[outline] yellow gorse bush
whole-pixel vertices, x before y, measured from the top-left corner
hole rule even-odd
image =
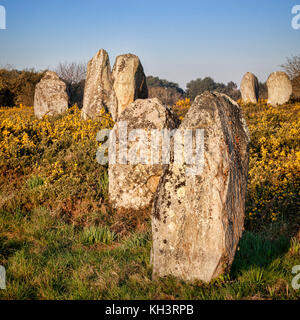
[[[97,176],[93,176],[93,172],[99,167],[95,159],[96,150],[99,144],[96,140],[96,135],[99,130],[105,128],[112,128],[113,122],[108,114],[102,110],[97,120],[82,120],[77,106],[73,106],[63,115],[52,117],[45,117],[39,120],[34,117],[33,108],[20,105],[20,107],[10,108],[0,108],[0,166],[5,170],[20,167],[27,167],[27,174],[33,173],[44,177],[46,187],[50,184],[56,185],[53,192],[57,194],[64,191],[63,182],[66,186],[72,180],[73,185],[80,186],[81,176],[85,177],[86,183],[97,181]],[[248,192],[246,207],[248,223],[255,223],[261,221],[275,221],[285,216],[291,216],[299,213],[300,167],[300,150],[299,146],[300,126],[299,114],[300,103],[290,104],[275,108],[267,105],[265,100],[261,100],[257,105],[242,105],[251,135]],[[184,99],[177,102],[173,108],[182,120],[191,105],[190,99]]]
[[[189,98],[185,98],[178,101],[177,102],[173,107],[173,109],[177,114],[180,120],[183,120],[184,117],[187,112],[191,106],[191,102]]]
[[[241,100],[237,101],[243,108],[251,136],[249,172],[248,183],[248,193],[246,209],[247,213],[247,219],[251,224],[262,220],[267,221],[275,221],[284,216],[291,216],[296,213],[299,214],[300,166],[300,150],[299,146],[300,130],[300,121],[299,117],[300,103],[290,104],[279,107],[273,107],[267,104],[267,99],[259,99],[258,105],[248,104],[243,104]],[[173,107],[174,110],[182,120],[190,107],[191,103],[189,99],[184,99],[178,101]]]
[[[275,221],[284,215],[291,215],[298,212],[298,204],[300,186],[299,182],[300,172],[300,151],[299,147],[300,127],[299,111],[300,107],[299,103],[286,105],[279,107],[273,107],[267,104],[265,102],[256,106],[247,105],[243,106],[246,115],[251,136],[250,155],[250,164],[248,186],[248,196],[247,209],[249,219],[254,220],[260,218],[268,219]]]
[[[40,121],[34,117],[33,108],[20,105],[20,107],[10,108],[0,108],[0,159],[17,158],[24,155],[29,155],[35,152],[35,148],[39,147],[41,142],[50,144],[67,138],[72,140],[74,144],[84,143],[85,139],[97,141],[95,139],[98,130],[105,128],[111,128],[113,124],[111,117],[102,109],[99,115],[99,120],[82,120],[80,116],[80,111],[76,105],[71,108],[62,116],[52,117],[45,116]]]

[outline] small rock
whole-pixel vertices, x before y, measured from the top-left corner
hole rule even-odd
[[[41,80],[36,86],[35,90],[34,103],[34,113],[37,118],[41,118],[45,115],[50,115],[50,116],[58,114],[65,112],[68,108],[68,96],[66,90],[66,84],[60,79],[56,73],[51,71],[47,71]]]
[[[284,104],[288,102],[292,94],[293,89],[292,88],[292,84],[288,76],[285,72],[273,72],[269,77],[267,81],[268,93],[268,104],[272,105],[273,106],[280,105]]]
[[[244,103],[252,103],[256,104],[258,102],[259,88],[258,80],[256,76],[253,73],[247,72],[242,79],[240,87],[241,91],[242,99]]]

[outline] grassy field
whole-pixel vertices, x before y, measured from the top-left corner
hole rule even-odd
[[[300,232],[299,189],[300,156],[299,143],[300,123],[299,116],[300,104],[295,103],[273,108],[260,101],[259,105],[247,105],[243,106],[251,134],[250,163],[245,229],[231,271],[208,284],[200,282],[188,283],[169,277],[155,281],[151,280],[152,269],[149,262],[151,245],[150,220],[146,214],[114,211],[108,205],[108,183],[107,168],[100,166],[95,159],[97,144],[95,137],[100,128],[110,128],[113,123],[103,112],[97,121],[82,121],[78,108],[72,107],[66,115],[36,120],[33,115],[33,109],[29,107],[0,108],[0,264],[7,269],[7,290],[0,290],[0,299],[300,299],[300,292],[291,287],[293,265],[300,265]],[[178,101],[174,108],[182,119],[189,106],[189,100]]]

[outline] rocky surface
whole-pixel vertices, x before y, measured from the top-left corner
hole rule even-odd
[[[109,101],[112,89],[112,76],[109,58],[108,53],[102,48],[88,63],[83,102],[82,115],[82,119],[94,119],[98,116],[101,109],[103,108],[107,111],[109,111]]]
[[[109,164],[109,195],[110,201],[115,208],[136,210],[147,209],[151,204],[164,166],[160,162],[156,164],[152,162],[150,156],[151,150],[150,145],[151,137],[150,130],[174,129],[178,124],[178,120],[174,112],[162,105],[158,99],[139,99],[127,106],[127,107],[120,116],[112,131],[116,138],[116,149],[117,155],[120,150],[123,143],[119,136],[122,124],[127,123],[127,132],[125,135],[129,140],[127,146],[129,163],[126,161],[120,164],[118,155],[115,164]],[[139,161],[135,164],[131,161],[134,147],[141,151],[136,153],[145,156],[144,164]],[[143,140],[133,139],[132,135],[135,129],[141,129],[145,134],[144,142],[140,143]]]
[[[129,104],[138,99],[144,99],[148,98],[148,91],[145,74],[141,63],[138,57],[132,54],[125,54],[117,57],[112,73],[113,83],[113,91],[110,100],[110,106],[109,108],[112,115],[113,120],[117,121],[121,114]]]
[[[34,113],[37,118],[41,118],[45,115],[51,116],[65,112],[68,108],[68,96],[66,92],[66,84],[62,81],[61,81],[56,73],[51,71],[47,71],[41,80],[36,86],[35,90],[34,103]]]
[[[242,99],[244,103],[252,103],[256,104],[258,102],[259,90],[259,86],[257,77],[253,74],[253,73],[247,72],[242,79],[240,87]]]
[[[288,76],[285,72],[273,72],[269,77],[267,81],[268,93],[268,103],[272,105],[272,106],[281,105],[288,102],[292,94],[293,89],[292,88],[292,84]]]
[[[180,130],[191,129],[204,129],[204,164],[203,171],[196,175],[186,175],[186,169],[190,166],[183,163],[173,163],[165,169],[159,184],[153,204],[152,215],[152,226],[153,244],[151,258],[153,266],[153,277],[172,275],[187,281],[198,279],[206,282],[221,275],[232,263],[238,243],[243,231],[248,167],[248,154],[249,134],[240,106],[224,94],[206,92],[196,98],[191,108],[179,128]]]

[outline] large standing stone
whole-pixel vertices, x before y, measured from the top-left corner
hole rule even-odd
[[[108,53],[102,48],[88,63],[83,102],[82,115],[82,119],[95,119],[99,113],[102,108],[109,112],[109,101],[112,88],[112,77],[111,70]]]
[[[68,96],[66,92],[66,84],[62,81],[61,81],[56,73],[51,71],[47,71],[41,80],[36,86],[35,90],[34,105],[34,113],[36,117],[41,118],[45,115],[52,115],[59,114],[65,112],[68,108]]]
[[[112,115],[113,120],[117,121],[121,114],[125,109],[128,105],[137,99],[144,99],[148,98],[148,90],[145,76],[142,65],[138,57],[132,54],[125,54],[117,57],[113,70],[112,74],[113,78],[113,85],[114,91],[112,94],[110,104],[110,111]]]
[[[292,84],[288,76],[285,72],[273,72],[269,77],[267,81],[268,93],[268,104],[271,104],[272,106],[281,105],[288,102],[292,94]]]
[[[248,72],[247,72],[242,79],[240,87],[241,91],[242,99],[244,103],[254,103],[256,104],[258,100],[259,90],[259,86],[257,77],[252,73]]]
[[[151,205],[163,168],[161,162],[152,162],[150,157],[151,149],[150,142],[151,138],[150,129],[156,130],[171,129],[175,128],[178,124],[178,120],[175,114],[167,107],[162,105],[158,98],[152,99],[139,99],[129,105],[120,116],[112,131],[111,138],[114,134],[116,138],[116,154],[117,152],[116,164],[109,164],[109,195],[110,201],[115,208],[136,210],[147,209]],[[129,140],[126,148],[125,146],[125,151],[128,156],[128,162],[124,160],[124,164],[120,164],[121,154],[119,159],[118,153],[124,145],[120,135],[121,130],[125,128],[120,126],[125,124],[127,127],[127,132],[122,136]],[[139,158],[136,164],[132,163],[131,153],[137,147],[139,154],[147,158],[142,164]],[[141,143],[141,135],[136,140],[132,135],[135,129],[141,129],[146,133],[144,143]]]
[[[204,165],[202,173],[198,175],[186,175],[186,169],[190,168],[190,165],[172,163],[164,172],[160,181],[154,201],[152,212],[152,225],[153,245],[151,258],[153,265],[153,277],[160,276],[172,275],[188,281],[198,279],[206,282],[220,275],[233,261],[237,245],[242,234],[243,229],[248,166],[248,149],[249,137],[248,130],[240,106],[224,94],[204,92],[201,96],[197,96],[192,106],[179,128],[180,130],[189,129],[204,129]]]

